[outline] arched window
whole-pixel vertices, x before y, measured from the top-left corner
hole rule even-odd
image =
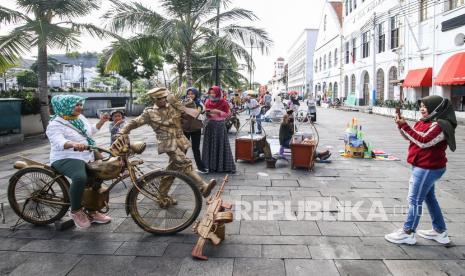
[[[329,83],[327,95],[327,97],[333,99],[333,88],[332,83]]]
[[[332,66],[332,56],[331,51],[328,55],[328,68],[331,68]]]
[[[389,73],[389,81],[388,98],[389,100],[393,100],[394,98],[394,88],[395,84],[394,81],[397,80],[397,68],[393,66],[393,67],[390,68]]]
[[[384,72],[382,69],[378,69],[377,74],[376,81],[377,79],[377,86],[376,90],[377,96],[376,94],[377,101],[383,102],[384,100],[384,89],[385,85],[384,76]]]
[[[326,55],[324,55],[323,62],[323,70],[326,70]]]
[[[322,69],[322,59],[320,56],[319,63],[319,71],[323,70]]]
[[[339,67],[338,64],[338,52],[337,47],[334,51],[334,66]]]
[[[336,81],[333,86],[333,95],[334,99],[338,98],[339,97],[338,92],[338,84]]]
[[[363,85],[362,89],[363,95],[363,99],[364,105],[369,105],[370,101],[370,89],[369,87],[370,77],[368,73],[369,72],[364,71],[363,73],[362,71],[363,81]]]
[[[355,95],[355,93],[356,87],[355,89],[356,83],[356,79],[354,74],[352,74],[351,79],[351,94],[354,95]]]

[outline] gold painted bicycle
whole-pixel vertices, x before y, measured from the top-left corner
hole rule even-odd
[[[147,232],[158,234],[170,234],[179,232],[190,226],[199,215],[202,205],[202,195],[191,178],[183,173],[163,170],[156,170],[144,174],[139,167],[143,164],[143,160],[133,158],[145,150],[146,144],[142,142],[130,143],[127,135],[123,135],[113,144],[109,150],[98,147],[88,148],[108,156],[104,159],[89,163],[88,174],[93,181],[86,187],[83,197],[83,205],[87,211],[97,211],[105,213],[109,211],[109,199],[111,190],[124,179],[130,179],[132,186],[126,196],[125,205],[126,213],[131,216],[137,225]],[[8,198],[11,207],[18,216],[25,221],[37,225],[46,225],[61,219],[66,213],[70,206],[69,192],[70,184],[67,178],[60,174],[48,165],[25,158],[15,162],[14,167],[19,170],[9,179]],[[166,185],[170,187],[167,194],[161,194],[159,185]],[[112,181],[108,188],[95,188],[104,181]]]

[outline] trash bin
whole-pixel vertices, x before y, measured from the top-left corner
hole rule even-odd
[[[21,104],[23,100],[18,98],[0,98],[0,135],[17,134],[21,133]]]

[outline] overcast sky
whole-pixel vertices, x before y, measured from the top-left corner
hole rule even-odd
[[[291,45],[297,38],[304,28],[318,28],[324,3],[324,0],[231,0],[230,8],[235,7],[239,7],[253,11],[261,20],[251,23],[255,26],[263,28],[269,33],[274,42],[270,52],[267,56],[260,56],[256,50],[253,54],[257,69],[254,73],[254,81],[265,83],[272,78],[273,70],[273,63],[277,58],[281,56],[287,59],[288,50]],[[78,51],[100,51],[109,45],[109,41],[102,41],[89,37],[83,37],[81,47]],[[103,0],[101,9],[87,17],[79,20],[79,22],[89,22],[101,25],[100,17],[111,5],[105,0]],[[158,0],[138,0],[142,3],[155,9],[158,9]],[[15,8],[15,0],[1,0],[1,5],[11,8]],[[5,35],[9,28],[0,25],[0,35]],[[60,53],[64,52],[52,48],[48,53]],[[35,55],[35,48],[30,55]]]

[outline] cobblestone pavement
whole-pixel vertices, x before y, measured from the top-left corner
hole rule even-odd
[[[400,136],[391,118],[327,109],[318,109],[318,128],[320,135],[320,150],[331,145],[333,153],[330,164],[316,164],[315,171],[294,170],[284,161],[279,161],[277,169],[266,169],[263,161],[252,165],[239,161],[237,174],[232,175],[225,192],[225,198],[234,202],[289,202],[294,211],[275,216],[273,220],[237,220],[227,226],[227,238],[218,248],[208,247],[206,252],[211,258],[208,262],[194,260],[189,256],[197,237],[188,229],[173,236],[156,236],[145,233],[126,216],[123,206],[126,190],[122,187],[112,194],[110,215],[115,219],[111,224],[92,227],[85,231],[73,229],[60,232],[51,227],[34,227],[25,223],[14,233],[7,228],[16,222],[16,216],[6,207],[6,224],[0,224],[0,274],[27,275],[260,275],[465,275],[465,169],[465,128],[461,125],[457,130],[457,151],[449,154],[448,171],[437,185],[437,195],[444,214],[453,244],[447,247],[419,238],[417,246],[400,246],[387,243],[383,238],[385,234],[401,227],[404,217],[401,206],[405,207],[410,169],[406,161],[407,143]],[[342,134],[351,116],[357,116],[367,139],[375,146],[399,157],[402,161],[383,161],[344,159],[336,152],[343,147]],[[9,176],[14,172],[12,165],[17,155],[21,154],[39,161],[47,162],[49,146],[38,139],[25,149],[16,148],[0,151],[0,201],[4,202]],[[132,140],[146,140],[149,146],[142,157],[146,162],[145,171],[166,165],[166,156],[157,156],[152,131],[146,127],[133,131]],[[301,212],[296,212],[299,201],[310,201],[314,208],[306,212],[303,221]],[[107,128],[96,136],[98,144],[109,144]],[[279,124],[263,123],[269,135],[277,135]],[[429,214],[424,214],[419,228],[431,228]],[[347,208],[340,208],[348,203],[357,204],[360,215],[356,215]],[[373,207],[377,207],[374,217],[368,217]],[[233,147],[235,135],[229,136]],[[249,214],[253,219],[255,208]]]

